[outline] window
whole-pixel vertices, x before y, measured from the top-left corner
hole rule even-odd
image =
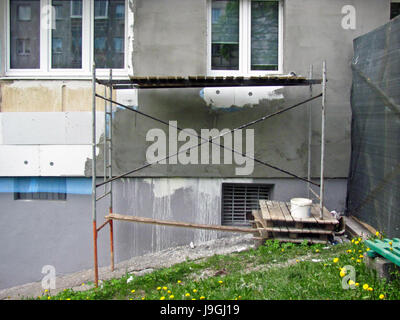
[[[14,179],[13,187],[14,191],[14,200],[66,200],[67,196],[66,177],[19,177]]]
[[[71,18],[81,18],[82,16],[82,1],[80,0],[78,1],[71,1]]]
[[[257,184],[227,183],[222,183],[222,225],[236,225],[241,226],[246,225],[250,225],[250,220],[253,220],[252,210],[260,210],[259,200],[266,200],[270,199],[270,193],[272,189],[272,185]]]
[[[66,193],[60,193],[40,192],[33,192],[25,193],[21,192],[18,192],[14,193],[14,200],[58,200],[65,201],[66,199]]]
[[[400,15],[400,0],[393,0],[391,1],[390,14],[390,19],[392,19],[399,15]]]
[[[18,20],[21,21],[30,21],[31,19],[31,6],[29,5],[19,5],[18,8]]]
[[[115,69],[114,75],[127,76],[127,53],[125,49],[127,36],[126,9],[126,0],[7,0],[7,19],[8,27],[6,76],[70,76],[91,76],[92,63],[94,59],[99,76],[108,74],[108,70],[101,71],[101,69]]]
[[[208,49],[208,74],[213,75],[257,75],[282,72],[282,1],[274,0],[269,1],[265,0],[209,0],[209,21],[208,26],[209,30]]]

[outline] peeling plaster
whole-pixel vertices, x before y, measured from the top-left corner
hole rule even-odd
[[[181,189],[187,187],[187,179],[177,178],[173,178],[157,179],[157,181],[153,181],[155,180],[151,179],[143,179],[143,182],[150,184],[152,187],[153,193],[155,198],[159,198],[168,197],[172,196],[175,192],[176,190]]]

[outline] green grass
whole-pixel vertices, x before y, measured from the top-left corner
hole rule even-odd
[[[100,287],[84,291],[65,290],[53,296],[49,291],[34,299],[49,300],[95,300],[100,299],[149,300],[190,300],[194,299],[221,300],[241,299],[246,300],[261,300],[270,299],[283,300],[358,299],[380,299],[380,295],[384,295],[385,300],[400,300],[400,275],[390,282],[377,278],[374,272],[366,268],[361,256],[367,249],[362,241],[354,238],[352,243],[329,246],[301,244],[297,245],[290,243],[284,244],[274,241],[267,241],[265,245],[258,248],[242,252],[225,255],[215,255],[211,257],[177,264],[171,267],[158,270],[144,276],[138,277],[127,274],[121,278],[104,281]],[[340,275],[341,268],[345,266],[353,266],[355,271],[355,283],[351,289],[343,289],[342,284],[343,276],[348,282],[347,275]],[[373,291],[362,288],[366,283]],[[130,276],[132,280],[128,283]]]

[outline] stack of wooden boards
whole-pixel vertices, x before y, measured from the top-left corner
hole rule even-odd
[[[300,243],[306,240],[310,243],[328,243],[328,236],[333,234],[335,227],[339,222],[330,213],[325,207],[323,211],[323,219],[320,219],[320,206],[314,203],[311,208],[311,218],[296,218],[291,215],[290,210],[290,204],[285,202],[272,201],[266,200],[260,200],[260,206],[261,210],[253,210],[254,222],[254,226],[259,230],[259,235],[256,239],[265,241],[267,239],[276,239],[282,242],[287,242]]]

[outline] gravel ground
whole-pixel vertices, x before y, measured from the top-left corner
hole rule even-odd
[[[159,268],[168,267],[174,264],[182,262],[188,259],[193,260],[218,254],[225,254],[243,251],[248,249],[254,247],[253,235],[242,235],[240,236],[228,237],[210,241],[195,245],[193,249],[191,246],[184,246],[172,248],[158,252],[144,255],[139,257],[135,257],[129,260],[116,264],[114,272],[111,272],[109,267],[105,267],[99,268],[99,278],[104,280],[123,276],[127,272],[140,276]],[[51,291],[52,295],[67,288],[72,288],[75,290],[87,290],[92,286],[81,284],[94,280],[94,269],[90,269],[67,275],[60,276],[56,278],[56,285],[57,289]],[[34,282],[6,289],[0,290],[0,300],[18,300],[27,297],[34,297],[43,294],[44,291],[40,282]]]

